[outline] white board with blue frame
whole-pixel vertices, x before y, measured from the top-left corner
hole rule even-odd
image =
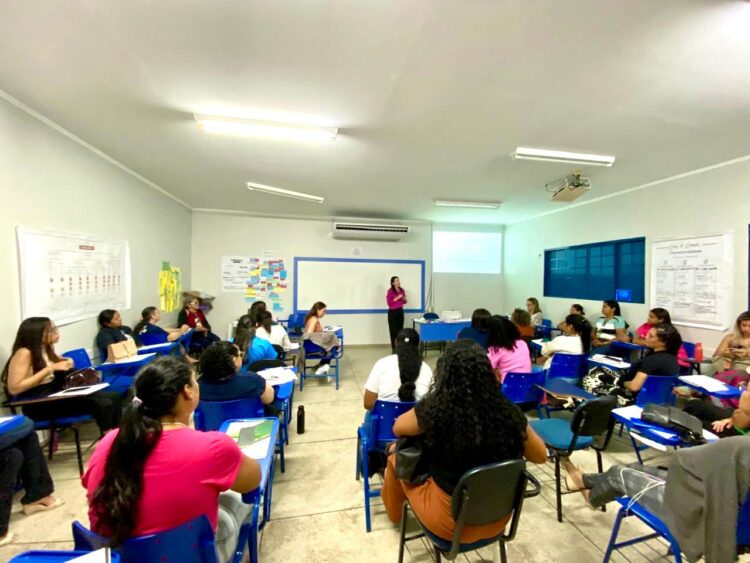
[[[294,275],[293,279],[294,295],[293,307],[295,312],[306,312],[317,300],[326,303],[328,314],[368,314],[387,313],[386,295],[391,276],[398,276],[407,294],[408,303],[404,308],[405,313],[420,313],[424,311],[425,303],[425,260],[370,259],[307,257],[295,257],[294,262]]]

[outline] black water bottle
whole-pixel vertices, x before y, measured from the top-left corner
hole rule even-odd
[[[299,405],[297,412],[297,434],[304,434],[305,430],[305,416],[304,405]]]

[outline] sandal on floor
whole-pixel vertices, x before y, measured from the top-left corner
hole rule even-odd
[[[40,512],[53,510],[63,505],[65,501],[60,498],[55,498],[55,500],[52,504],[48,505],[44,505],[39,503],[24,505],[23,508],[23,512],[27,517],[35,513]]]
[[[4,538],[0,539],[0,547],[2,547],[11,544],[16,541],[18,540],[18,536],[14,533],[8,532]]]

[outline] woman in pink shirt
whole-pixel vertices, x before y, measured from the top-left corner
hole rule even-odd
[[[672,324],[670,313],[665,308],[654,308],[649,311],[646,323],[637,328],[635,332],[635,336],[631,338],[631,342],[642,346],[646,346],[646,339],[650,330],[656,326],[663,324]],[[686,361],[688,356],[684,346],[681,346],[677,355],[678,363],[681,367],[689,368],[690,364]]]
[[[395,342],[397,334],[403,329],[404,321],[404,315],[403,306],[407,303],[406,292],[401,286],[399,277],[393,276],[390,281],[390,287],[386,295],[386,299],[388,307],[388,323],[392,353],[395,353]]]
[[[531,372],[531,363],[528,345],[522,340],[518,328],[505,317],[493,316],[490,321],[488,337],[488,357],[498,379],[501,383],[508,372],[527,373]]]
[[[189,427],[190,417],[198,403],[200,395],[194,371],[184,359],[168,356],[157,359],[140,370],[134,385],[135,397],[122,416],[120,427],[104,436],[92,455],[82,481],[87,491],[90,525],[93,532],[112,538],[112,546],[121,545],[126,539],[168,530],[202,515],[207,517],[217,535],[217,549],[223,562],[234,552],[238,536],[218,528],[220,494],[229,489],[243,494],[257,488],[261,479],[260,467],[256,461],[243,455],[234,440],[220,432],[198,432]],[[252,508],[239,503],[221,502],[234,508],[222,522],[235,520],[240,525]]]

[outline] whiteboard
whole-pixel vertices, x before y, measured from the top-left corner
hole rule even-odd
[[[725,330],[732,322],[733,269],[734,263],[733,238],[732,233],[726,233],[661,240],[655,241],[652,246],[651,265],[651,307],[661,307],[668,310],[674,324],[717,330]]]
[[[128,242],[105,239],[84,234],[68,233],[17,227],[17,233],[22,317],[41,316],[51,318],[56,324],[61,325],[96,316],[104,309],[129,309],[131,300],[131,278],[129,248]]]
[[[424,312],[425,280],[425,262],[416,260],[345,259],[310,257],[296,257],[294,266],[294,312],[306,312],[317,300],[326,303],[329,314],[354,314],[383,313],[387,312],[386,296],[391,276],[398,276],[405,291],[408,302],[403,311],[408,312]]]

